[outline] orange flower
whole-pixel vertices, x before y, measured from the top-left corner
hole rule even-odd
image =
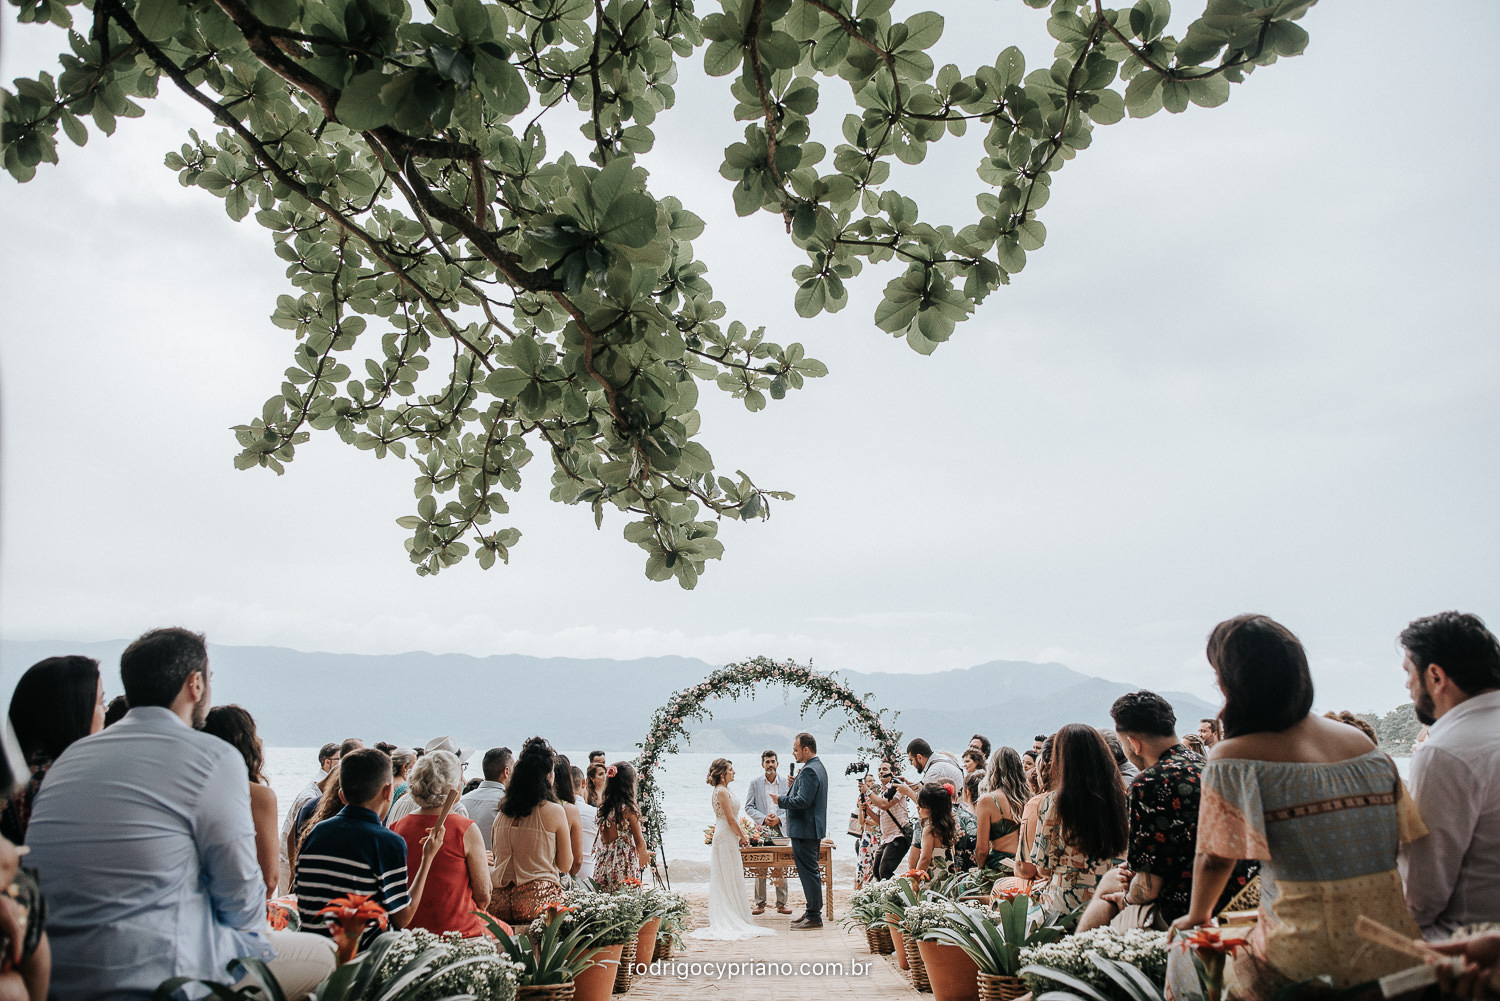
[[[902,874],[903,878],[922,880],[926,880],[929,874],[923,870],[913,868]]]
[[[555,902],[544,905],[541,909],[540,916],[549,924],[563,915],[574,910],[574,908]]]
[[[318,912],[319,916],[326,917],[334,939],[338,944],[338,962],[341,964],[350,960],[358,950],[359,940],[367,926],[373,921],[382,931],[389,926],[385,909],[379,904],[372,902],[369,895],[351,894],[345,897],[336,898]]]
[[[1202,954],[1213,956],[1234,955],[1239,949],[1247,944],[1246,938],[1223,939],[1218,930],[1213,928],[1204,927],[1198,929],[1183,940],[1183,949],[1192,948]]]
[[[1002,901],[1010,901],[1027,894],[1023,888],[1017,887],[1010,887],[991,894],[993,898]]]

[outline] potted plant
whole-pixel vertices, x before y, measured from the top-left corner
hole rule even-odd
[[[920,901],[907,905],[902,912],[902,933],[913,984],[919,992],[932,992],[930,974],[926,964],[926,958],[921,949],[922,941],[935,927],[947,920],[947,912],[953,907],[952,903],[938,896],[926,896]]]
[[[495,938],[500,955],[519,967],[517,994],[518,1001],[570,1001],[575,995],[575,978],[593,964],[596,931],[588,926],[567,928],[560,918],[565,909],[562,905],[553,904],[544,909],[544,918],[540,918],[524,933],[515,934],[486,914],[480,914]]]
[[[370,924],[376,924],[382,931],[388,927],[387,913],[381,905],[372,901],[369,895],[352,894],[332,899],[318,914],[326,919],[332,937],[336,945],[336,961],[340,965],[350,962],[358,950],[362,936]]]
[[[933,937],[939,942],[962,949],[977,966],[977,996],[982,1001],[1012,1001],[1027,992],[1027,986],[1019,977],[1023,948],[1051,943],[1063,937],[1064,931],[1055,921],[1028,929],[1029,899],[1018,891],[1011,891],[996,898],[993,909],[987,912],[962,904],[956,907],[949,923],[934,930]]]
[[[943,942],[935,937],[940,930],[951,927],[959,906],[950,899],[929,891],[922,902],[906,909],[903,922],[908,942],[914,942],[928,987],[938,1001],[978,1001],[977,984],[977,964],[962,948]],[[919,964],[913,963],[914,981]]]
[[[886,920],[892,936],[894,952],[900,969],[909,970],[910,964],[902,923],[905,909],[920,900],[920,885],[926,874],[919,870],[912,869],[890,881],[890,887],[886,897]]]
[[[893,942],[890,929],[886,922],[888,910],[887,897],[892,888],[893,880],[870,881],[853,893],[840,924],[851,929],[859,928],[865,932],[867,943],[872,954],[890,954],[893,950]]]
[[[377,987],[396,982],[414,958],[422,956],[432,957],[438,968],[412,985],[404,996],[404,1001],[438,1001],[458,995],[468,995],[479,1001],[515,1001],[521,968],[499,954],[494,943],[484,936],[465,938],[455,932],[439,935],[423,929],[415,929],[390,936],[391,944],[377,970],[376,981]]]
[[[1102,956],[1097,952],[1089,951],[1084,958],[1096,971],[1095,976],[1103,976],[1111,986],[1109,993],[1105,993],[1094,983],[1053,968],[1041,966],[1025,966],[1022,971],[1024,975],[1063,985],[1066,990],[1052,990],[1043,996],[1055,1001],[1167,1001],[1164,984],[1153,981],[1130,963]]]
[[[567,931],[581,931],[585,936],[577,948],[591,960],[574,977],[575,997],[583,1001],[606,1001],[614,989],[627,946],[633,959],[635,942],[641,923],[641,901],[638,893],[633,891],[610,893],[576,886],[567,892],[564,905],[550,905],[531,927],[532,933],[541,934],[554,923]]]
[[[1115,968],[1109,964],[1101,965],[1090,956],[1095,953],[1102,960],[1115,960],[1140,972],[1152,983],[1160,984],[1165,982],[1168,956],[1166,932],[1139,930],[1122,931],[1107,926],[1063,937],[1053,943],[1027,947],[1022,950],[1020,975],[1035,998],[1057,987],[1077,989],[1076,981],[1081,981],[1106,994],[1118,994],[1118,984],[1109,971]]]
[[[680,948],[683,943],[682,937],[689,913],[687,898],[682,894],[657,888],[655,892],[666,902],[661,925],[658,931],[654,953],[649,959],[642,958],[642,961],[650,962],[669,959],[675,948]]]

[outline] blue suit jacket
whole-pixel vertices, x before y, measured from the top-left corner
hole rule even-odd
[[[826,835],[826,824],[828,789],[827,773],[819,758],[815,756],[806,762],[796,776],[791,791],[780,799],[780,806],[785,808],[787,815],[786,824],[788,837],[795,839],[823,839]]]

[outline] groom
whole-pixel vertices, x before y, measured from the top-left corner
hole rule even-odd
[[[820,928],[822,924],[822,885],[818,864],[820,844],[826,833],[828,782],[826,770],[816,755],[816,739],[805,731],[794,738],[793,757],[801,767],[788,794],[779,798],[778,806],[787,809],[786,827],[807,906],[804,915],[789,925],[794,929]]]

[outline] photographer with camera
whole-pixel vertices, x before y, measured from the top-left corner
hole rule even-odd
[[[887,879],[895,874],[903,858],[912,846],[912,827],[906,804],[901,801],[899,787],[902,780],[889,761],[881,761],[878,772],[879,788],[864,795],[864,800],[879,822],[880,828],[880,841],[875,854],[874,879]]]

